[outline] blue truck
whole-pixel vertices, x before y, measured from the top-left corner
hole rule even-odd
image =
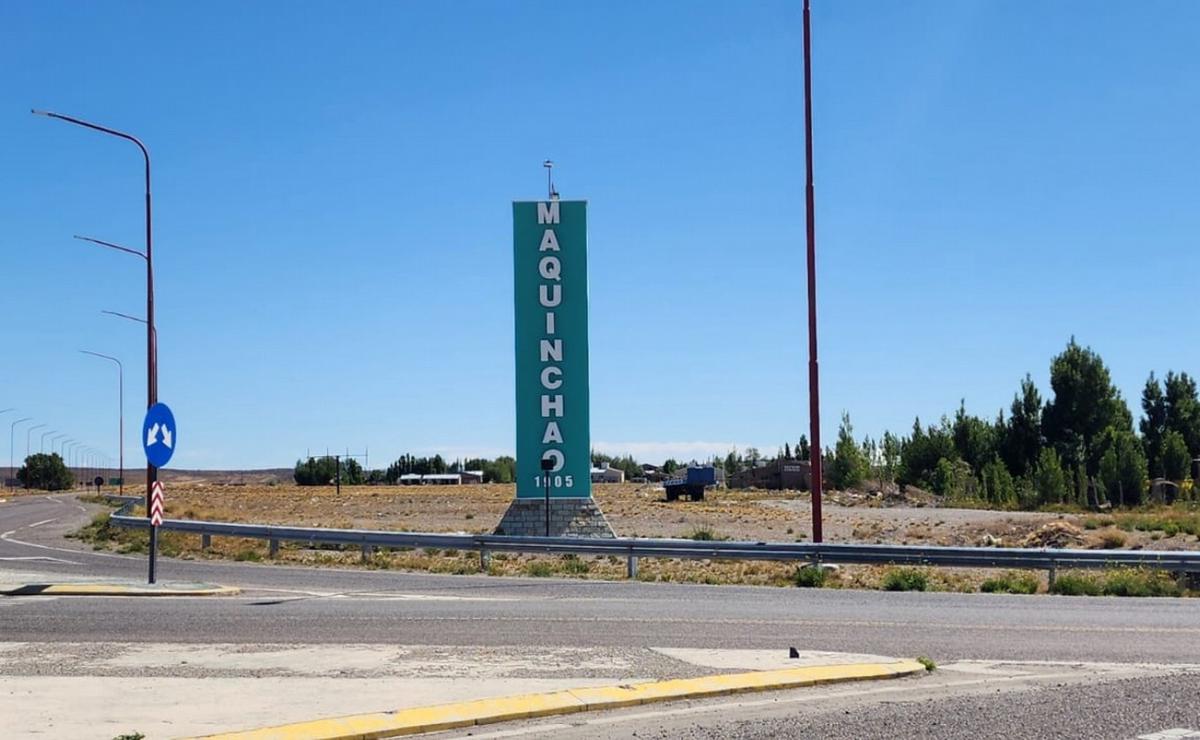
[[[677,501],[681,496],[687,496],[693,501],[703,500],[706,488],[717,484],[716,470],[712,465],[706,466],[689,466],[684,474],[667,479],[663,482],[667,501]]]

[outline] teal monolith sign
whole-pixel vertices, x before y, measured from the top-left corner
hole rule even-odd
[[[541,498],[544,494],[547,479],[552,498],[591,498],[589,412],[587,242],[586,201],[553,201],[513,203],[515,313],[517,498]],[[542,460],[550,461],[550,470],[543,471]]]

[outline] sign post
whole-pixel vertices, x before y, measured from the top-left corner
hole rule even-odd
[[[161,403],[156,403],[148,409],[143,425],[142,439],[148,465],[155,470],[163,467],[169,462],[177,445],[177,429],[174,417],[169,407]],[[164,490],[161,482],[155,478],[151,486],[151,495],[147,513],[151,524],[150,533],[148,582],[153,585],[156,581],[156,567],[158,528],[162,523]]]

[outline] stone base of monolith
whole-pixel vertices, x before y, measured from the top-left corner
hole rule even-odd
[[[593,498],[551,498],[550,503],[550,537],[571,536],[575,537],[614,538],[615,534]],[[537,537],[546,536],[545,503],[543,499],[516,499],[512,503],[495,531],[495,535]]]

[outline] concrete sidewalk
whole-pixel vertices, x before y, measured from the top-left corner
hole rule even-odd
[[[143,732],[150,740],[220,733],[315,719],[497,697],[658,680],[697,677],[736,670],[763,670],[815,665],[888,661],[884,657],[823,653],[802,654],[802,660],[788,659],[786,651],[729,651],[604,648],[480,648],[360,645],[217,645],[0,643],[0,736],[7,738],[81,737],[111,738],[126,733]]]

